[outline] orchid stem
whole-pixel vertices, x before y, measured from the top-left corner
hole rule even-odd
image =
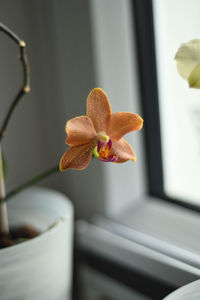
[[[5,184],[3,170],[3,165],[2,156],[1,145],[0,148],[0,233],[7,234],[9,233],[8,217],[7,210],[7,205],[5,201],[6,195],[5,188]]]
[[[0,143],[6,131],[10,119],[13,112],[17,105],[24,95],[30,92],[30,84],[29,69],[29,65],[25,49],[26,45],[24,41],[20,39],[17,35],[4,25],[5,24],[0,23],[0,30],[8,36],[19,46],[20,50],[20,59],[22,64],[23,72],[23,83],[12,103],[8,111],[2,126],[0,129]]]
[[[0,129],[0,144],[5,134],[8,124],[13,113],[17,105],[25,94],[27,94],[30,90],[29,64],[27,58],[25,49],[26,45],[24,41],[20,39],[17,35],[4,25],[5,24],[0,23],[0,31],[2,32],[10,38],[19,46],[20,52],[20,60],[22,64],[23,74],[23,81],[21,86],[10,106],[3,122],[3,124],[1,128]],[[1,148],[0,146],[0,232],[4,234],[8,234],[9,232],[8,218],[6,202],[5,200],[6,198],[5,186],[3,170],[3,166]]]
[[[13,196],[19,192],[30,186],[31,186],[37,183],[43,179],[59,171],[59,166],[54,166],[54,167],[49,169],[43,173],[40,174],[33,178],[27,182],[19,186],[8,193],[5,199],[6,201],[10,199]]]

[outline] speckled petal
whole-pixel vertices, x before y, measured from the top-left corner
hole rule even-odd
[[[121,163],[125,162],[129,160],[132,160],[134,163],[136,160],[136,158],[135,153],[131,146],[123,139],[117,140],[119,141],[112,140],[112,149],[111,151],[118,156],[118,159],[114,162],[117,163]]]
[[[79,146],[71,147],[65,152],[60,161],[60,170],[63,171],[69,169],[73,169],[80,170],[85,169],[88,165],[90,163],[93,151],[96,145],[95,143],[89,143],[91,144],[87,144]]]
[[[86,116],[80,116],[69,120],[66,124],[66,130],[67,136],[66,143],[70,145],[71,146],[76,146],[90,143],[96,136],[96,132],[93,124],[90,118]]]
[[[96,88],[92,90],[88,96],[87,101],[87,116],[90,117],[94,125],[96,132],[98,132],[102,131],[107,132],[109,121],[111,114],[111,109],[109,101],[107,96],[104,91],[100,88]]]
[[[119,112],[112,114],[109,127],[108,132],[107,132],[110,138],[117,140],[121,139],[124,135],[130,132],[138,130],[142,128],[143,124],[143,120],[139,115],[127,112]]]

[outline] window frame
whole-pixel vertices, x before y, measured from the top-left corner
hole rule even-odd
[[[162,156],[161,133],[159,105],[159,96],[158,91],[157,70],[155,40],[154,25],[153,4],[153,0],[139,1],[141,0],[132,0],[133,9],[135,24],[134,22],[137,49],[139,77],[140,77],[140,85],[141,97],[145,123],[144,121],[145,144],[147,164],[148,182],[148,191],[149,195],[160,199],[189,209],[200,213],[200,207],[194,204],[170,197],[164,192],[164,182]]]
[[[163,173],[162,164],[161,141],[158,94],[156,65],[155,45],[152,1],[150,0],[143,1],[137,0],[132,0],[133,9],[136,43],[136,48],[138,59],[138,64],[139,80],[142,104],[144,116],[145,147],[146,151],[149,192],[150,195],[162,198],[164,197],[163,188]]]

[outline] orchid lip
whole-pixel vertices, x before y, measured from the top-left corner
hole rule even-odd
[[[105,144],[105,143],[98,141],[97,150],[97,152],[101,152],[100,151],[103,147]]]
[[[118,156],[116,155],[111,155],[110,157],[104,158],[99,157],[99,161],[100,160],[104,162],[115,162],[118,158]]]
[[[106,162],[113,162],[117,160],[118,158],[118,156],[114,154],[113,155],[110,151],[112,147],[112,142],[110,138],[109,138],[108,142],[106,142],[98,141],[97,150],[97,151],[99,155],[99,160]]]
[[[109,142],[106,142],[98,141],[97,147],[97,151],[99,152],[104,150],[109,151],[110,151],[110,150],[112,146],[112,142],[110,138],[108,141]]]
[[[109,149],[110,150],[112,146],[112,142],[110,138],[108,142],[107,141],[107,146]]]

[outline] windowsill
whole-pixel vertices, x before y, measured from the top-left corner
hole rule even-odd
[[[110,259],[124,265],[178,287],[197,279],[200,277],[200,250],[199,235],[200,221],[199,214],[166,202],[153,199],[145,199],[123,214],[116,220],[108,219],[97,215],[90,224],[83,221],[78,221],[77,226],[77,236],[79,245],[82,249],[87,250]]]
[[[84,297],[83,298],[87,300],[90,299],[90,300],[99,299],[99,295],[103,296],[101,297],[106,297],[106,299],[119,300],[123,299],[127,300],[131,300],[135,299],[140,300],[150,300],[150,298],[137,291],[136,291],[125,286],[107,275],[101,273],[87,266],[81,269],[82,286],[81,287],[85,292],[83,293]]]

